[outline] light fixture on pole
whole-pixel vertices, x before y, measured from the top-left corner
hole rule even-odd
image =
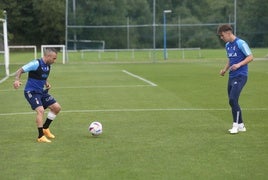
[[[166,44],[166,13],[170,13],[173,11],[169,10],[164,10],[163,13],[163,34],[164,38],[163,36],[164,42],[163,48],[164,52],[164,60],[168,59],[167,58],[167,51],[166,47],[167,49]]]

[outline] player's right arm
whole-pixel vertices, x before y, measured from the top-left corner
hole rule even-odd
[[[15,75],[15,80],[13,84],[13,87],[16,89],[18,89],[22,83],[21,82],[20,80],[21,74],[27,72],[35,70],[38,68],[39,64],[38,60],[34,60],[26,64],[17,70],[16,74]]]
[[[16,89],[18,89],[22,83],[21,84],[20,78],[22,73],[24,73],[24,70],[21,68],[19,68],[16,73],[15,78],[15,82],[14,80],[13,87]]]
[[[226,71],[228,71],[229,67],[230,67],[229,60],[228,60],[224,68],[220,70],[220,75],[223,76],[225,75]]]

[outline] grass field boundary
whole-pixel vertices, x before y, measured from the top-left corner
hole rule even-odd
[[[73,110],[64,110],[60,112],[62,113],[83,113],[102,112],[138,112],[157,111],[230,111],[230,109],[228,108],[159,108],[157,109],[97,109],[93,110],[95,109]],[[20,115],[24,115],[35,114],[34,110],[30,112],[23,112],[5,113],[0,113],[0,116],[9,116]],[[268,108],[244,108],[243,111],[268,111]]]

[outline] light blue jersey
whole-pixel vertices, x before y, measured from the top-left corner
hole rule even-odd
[[[229,59],[230,67],[234,64],[236,64],[242,61],[248,56],[252,54],[252,53],[248,45],[245,41],[238,38],[237,38],[232,42],[230,42],[226,43],[226,46],[227,56]],[[238,69],[234,71],[230,71],[229,73],[229,77],[231,78],[239,76],[239,75],[248,76],[248,66],[247,64],[243,66],[242,66]]]
[[[37,70],[37,69],[39,65],[39,64],[38,60],[34,60],[24,65],[22,68],[24,71],[25,72],[33,71]]]
[[[30,62],[23,66],[22,68],[24,72],[29,72],[28,75],[28,79],[24,90],[27,91],[33,91],[42,93],[43,91],[43,89],[46,83],[46,81],[49,75],[50,69],[50,65],[45,64],[43,60],[44,59],[38,59]]]

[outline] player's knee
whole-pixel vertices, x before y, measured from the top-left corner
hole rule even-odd
[[[40,114],[43,115],[45,111],[44,108],[43,108],[40,106],[38,107],[34,110],[38,113],[36,114]]]
[[[61,110],[61,107],[58,103],[57,108],[57,112],[58,114]]]
[[[231,98],[230,100],[229,98],[229,104],[232,108],[233,107],[238,105],[238,101],[235,99]]]
[[[57,103],[53,104],[50,108],[51,110],[54,114],[58,114],[61,110],[61,107],[59,103]]]

